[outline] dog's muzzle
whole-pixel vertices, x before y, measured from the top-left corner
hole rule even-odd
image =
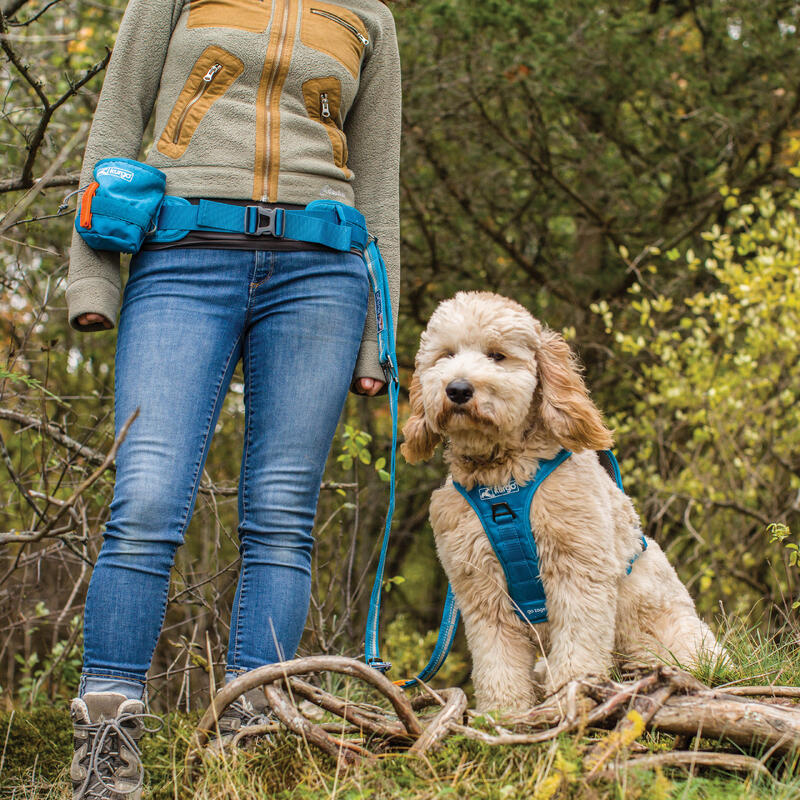
[[[446,386],[445,391],[448,398],[454,403],[461,405],[469,401],[473,396],[474,392],[474,388],[471,383],[464,379],[457,379],[452,381]]]

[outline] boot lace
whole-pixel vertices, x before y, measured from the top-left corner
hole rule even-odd
[[[74,723],[74,729],[82,731],[86,731],[91,739],[91,746],[87,768],[87,774],[82,785],[75,794],[74,800],[100,800],[118,795],[128,795],[137,791],[143,785],[144,769],[141,760],[141,752],[136,741],[132,738],[130,730],[122,725],[133,720],[155,719],[157,724],[151,728],[144,726],[143,732],[152,733],[158,732],[163,726],[163,721],[156,715],[145,713],[122,713],[117,717],[94,723]],[[137,766],[136,783],[130,788],[120,789],[115,787],[114,782],[109,782],[107,778],[113,778],[116,770],[121,764],[121,749],[123,745],[134,754]],[[98,784],[102,787],[99,791]]]
[[[268,724],[273,721],[270,712],[257,711],[251,703],[242,696],[229,705],[228,711],[233,711],[236,716],[241,720],[241,727],[247,727]]]

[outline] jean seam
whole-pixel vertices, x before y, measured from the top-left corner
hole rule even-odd
[[[262,251],[269,259],[269,264],[267,273],[260,281],[253,281],[249,283],[249,294],[248,301],[252,300],[252,292],[257,289],[271,278],[274,273],[275,264],[273,254],[271,251]],[[258,253],[255,258],[258,259]],[[254,272],[254,278],[255,276],[255,270]]]
[[[244,444],[244,452],[242,472],[240,479],[240,487],[242,498],[242,517],[239,521],[240,525],[247,517],[248,495],[248,475],[252,430],[251,420],[253,400],[252,395],[253,370],[252,347],[247,346],[247,372],[245,389],[248,401],[246,406],[245,421],[245,428],[246,434]],[[242,557],[240,571],[240,586],[236,611],[235,632],[233,652],[234,663],[239,663],[240,634],[241,630],[240,624],[241,610],[245,593],[246,569],[246,562]]]

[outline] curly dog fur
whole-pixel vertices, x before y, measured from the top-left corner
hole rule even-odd
[[[724,659],[724,652],[705,623],[698,618],[693,601],[657,543],[650,540],[628,576],[625,571],[632,557],[641,551],[640,523],[630,499],[615,486],[594,451],[612,447],[612,436],[587,391],[575,359],[563,337],[544,326],[517,302],[488,292],[461,292],[438,306],[422,336],[410,389],[411,415],[404,427],[403,456],[412,463],[431,457],[438,443],[447,441],[445,456],[452,472],[445,485],[432,494],[430,514],[438,554],[450,581],[465,623],[478,710],[520,711],[579,675],[608,673],[614,659],[642,662],[673,659],[684,665],[696,664],[703,649]],[[553,458],[564,447],[575,453],[539,487],[531,507],[531,522],[540,556],[540,571],[547,599],[548,623],[526,624],[514,613],[501,567],[475,513],[452,485],[453,478],[470,490],[475,484],[503,487],[513,477],[520,485],[531,479],[540,458]],[[468,383],[472,396],[449,398],[447,388]]]

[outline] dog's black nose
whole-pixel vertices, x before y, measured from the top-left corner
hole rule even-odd
[[[474,389],[471,383],[463,379],[457,379],[450,382],[446,388],[446,395],[451,401],[457,404],[463,404],[470,400],[474,393]]]

